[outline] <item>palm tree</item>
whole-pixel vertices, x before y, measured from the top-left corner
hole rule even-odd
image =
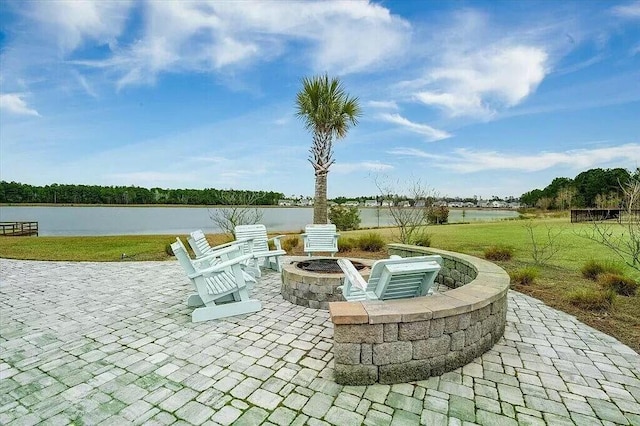
[[[306,128],[313,133],[313,141],[310,153],[309,160],[314,167],[315,179],[314,224],[326,224],[328,219],[327,208],[327,176],[330,166],[334,163],[332,146],[334,138],[339,139],[345,137],[350,125],[357,125],[357,118],[362,114],[357,98],[349,97],[345,92],[339,78],[330,78],[326,75],[302,79],[303,88],[297,95],[297,116],[304,120]]]

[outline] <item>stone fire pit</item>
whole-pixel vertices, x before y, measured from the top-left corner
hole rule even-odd
[[[329,302],[344,301],[341,291],[336,289],[343,284],[344,275],[337,264],[337,258],[325,257],[297,257],[283,266],[281,294],[285,300],[301,306],[325,310],[329,310]],[[368,279],[374,260],[364,259],[350,259],[365,279]]]

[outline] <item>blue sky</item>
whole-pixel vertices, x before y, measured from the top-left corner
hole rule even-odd
[[[313,195],[314,175],[308,159],[311,137],[295,114],[295,98],[303,77],[325,73],[340,77],[348,93],[359,98],[364,113],[357,126],[335,145],[335,160],[328,177],[328,197],[377,194],[375,180],[398,181],[397,192],[417,181],[445,196],[518,196],[531,189],[545,187],[557,176],[571,177],[594,167],[640,167],[640,1],[519,2],[515,1],[256,2],[124,1],[43,1],[3,1],[0,5],[0,179],[38,185],[65,183],[177,188],[227,188],[278,191],[290,195]]]

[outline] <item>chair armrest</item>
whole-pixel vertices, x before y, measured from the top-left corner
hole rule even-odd
[[[273,241],[276,250],[282,250],[281,245],[280,238],[282,238],[286,236],[284,235],[280,235],[269,238],[267,241]]]
[[[237,245],[233,244],[227,243],[227,247],[216,249],[214,249],[214,252],[208,254],[200,257],[195,260],[199,261],[204,260],[210,261],[211,259],[218,258],[238,250]],[[220,247],[219,245],[215,247]]]
[[[347,286],[350,283],[361,290],[366,291],[367,283],[364,279],[359,273],[353,264],[347,259],[339,259],[338,264],[342,270],[345,275],[346,282]]]
[[[247,261],[253,257],[251,254],[246,254],[226,260],[210,267],[200,270],[196,271],[195,273],[189,274],[189,278],[194,278],[200,276],[206,276],[217,273],[221,272],[225,269],[231,266]]]

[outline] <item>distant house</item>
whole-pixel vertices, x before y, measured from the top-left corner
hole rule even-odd
[[[398,206],[401,207],[410,207],[410,202],[408,201],[402,201],[400,202],[399,202]]]
[[[393,202],[390,200],[384,200],[381,202],[381,206],[384,207],[389,207],[393,205]]]
[[[370,200],[365,200],[364,206],[367,207],[375,207],[379,205],[375,199],[368,199]]]
[[[358,207],[359,205],[360,204],[356,201],[348,201],[343,204],[344,206],[353,207]]]
[[[416,200],[414,204],[414,207],[424,208],[426,205],[426,204],[425,200]]]
[[[294,204],[293,200],[287,199],[281,199],[283,200],[279,200],[278,203],[279,206],[290,206],[294,205]]]

